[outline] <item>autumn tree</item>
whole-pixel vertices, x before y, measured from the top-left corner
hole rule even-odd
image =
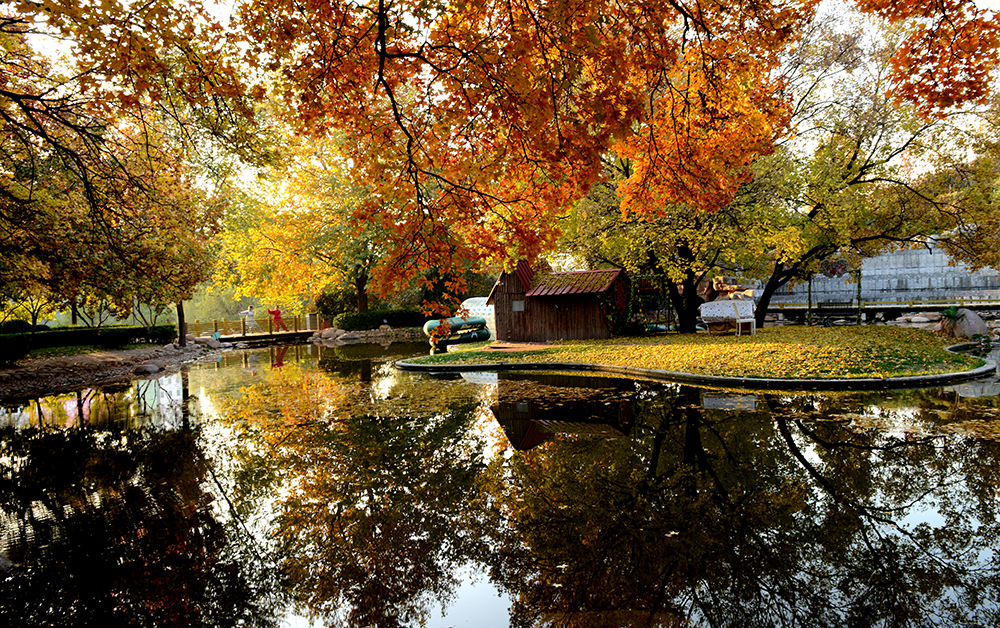
[[[681,179],[671,181],[668,170],[644,176],[640,170],[669,162],[660,147],[622,151],[634,159],[616,159],[605,184],[597,185],[567,218],[569,243],[574,250],[639,273],[664,276],[682,330],[693,331],[699,301],[694,289],[701,279],[721,273],[763,280],[757,315],[761,323],[772,295],[787,283],[805,280],[831,258],[843,259],[856,268],[864,258],[986,216],[969,202],[963,208],[954,193],[947,202],[926,174],[928,169],[954,170],[971,148],[970,133],[981,137],[992,132],[977,109],[965,106],[930,118],[890,95],[893,52],[899,47],[901,35],[891,30],[847,29],[842,19],[828,16],[811,23],[793,53],[782,59],[781,97],[791,103],[785,127],[760,131],[763,150],[741,162],[725,154],[736,137],[713,147],[710,135],[697,142],[709,165],[718,166],[720,187],[696,189]],[[617,195],[609,193],[617,181]],[[685,173],[697,172],[694,164]]]
[[[292,309],[302,309],[325,288],[351,286],[356,292],[358,311],[367,311],[370,274],[386,250],[383,243],[388,236],[379,224],[355,223],[352,218],[369,196],[369,191],[350,175],[351,165],[341,149],[342,142],[333,137],[309,139],[286,135],[277,151],[281,160],[261,170],[254,182],[232,192],[239,201],[229,208],[221,241],[222,271],[215,281],[235,286],[240,294],[256,296]]]
[[[622,267],[634,275],[661,277],[668,306],[676,313],[679,332],[690,333],[696,332],[699,305],[705,300],[697,292],[704,281],[710,281],[732,258],[747,234],[745,225],[757,223],[759,219],[753,212],[756,208],[735,202],[711,212],[698,209],[686,204],[661,205],[654,215],[644,217],[628,216],[621,208],[622,201],[615,184],[626,179],[631,163],[623,159],[608,165],[617,171],[591,188],[587,196],[563,217],[563,244],[566,250],[583,259],[591,267]]]
[[[4,44],[0,58],[0,148],[6,165],[0,175],[0,251],[16,261],[4,266],[1,282],[13,281],[26,272],[33,280],[49,283],[60,299],[74,303],[89,295],[122,311],[137,298],[152,303],[177,302],[207,275],[200,241],[212,231],[213,202],[200,190],[189,158],[195,150],[224,146],[251,157],[255,141],[247,126],[252,117],[245,86],[231,65],[232,48],[220,37],[221,27],[196,5],[155,2],[128,10],[114,2],[93,6],[70,1],[53,3],[7,2],[0,13],[0,37]]]
[[[277,73],[277,90],[289,104],[289,117],[303,132],[322,134],[335,127],[344,131],[356,172],[370,185],[371,195],[356,217],[385,228],[387,253],[373,273],[379,286],[408,281],[430,266],[450,274],[462,260],[508,260],[537,255],[553,247],[557,230],[552,217],[582,195],[601,174],[600,157],[619,142],[636,164],[637,179],[629,188],[629,210],[644,214],[679,198],[710,210],[723,206],[749,174],[750,162],[771,151],[772,134],[781,129],[792,106],[775,71],[781,54],[813,18],[815,1],[711,3],[668,3],[656,6],[601,2],[572,5],[525,2],[433,5],[382,0],[355,4],[244,2],[239,23],[252,41],[251,57]],[[911,30],[893,63],[927,65],[926,73],[894,72],[896,92],[934,113],[959,102],[983,97],[997,25],[969,2],[956,0],[934,4],[857,2],[853,5],[882,19],[905,23]]]
[[[954,107],[930,119],[915,107],[890,95],[894,53],[901,47],[900,34],[885,30],[866,43],[864,31],[834,33],[827,27],[810,40],[791,61],[796,70],[795,83],[801,95],[794,115],[795,127],[778,154],[763,158],[755,166],[759,179],[744,190],[749,202],[769,207],[776,220],[749,231],[759,236],[744,241],[743,271],[763,280],[757,315],[760,324],[773,294],[788,283],[805,280],[831,258],[843,258],[852,268],[859,268],[863,259],[890,249],[923,242],[927,238],[985,218],[973,203],[945,197],[930,171],[951,171],[967,161],[971,135],[994,138],[998,127],[985,122],[977,107]]]
[[[160,0],[127,9],[115,2],[91,5],[71,0],[40,5],[19,0],[7,4],[4,35],[22,41],[32,29],[67,39],[74,55],[63,76],[7,55],[6,72],[17,78],[4,96],[10,112],[5,128],[24,155],[34,155],[34,137],[72,174],[96,223],[109,211],[92,183],[115,162],[93,161],[106,145],[101,131],[138,105],[156,108],[187,147],[198,136],[187,130],[205,128],[207,136],[249,154],[256,146],[247,94],[263,97],[263,87],[247,87],[241,76],[265,77],[286,106],[286,117],[299,132],[322,138],[335,128],[345,137],[352,173],[368,193],[351,221],[383,231],[385,251],[373,270],[373,287],[383,292],[432,270],[456,279],[471,261],[507,261],[552,250],[556,240],[555,215],[581,196],[601,174],[600,158],[616,145],[636,162],[636,185],[628,187],[628,209],[640,215],[677,198],[711,212],[747,180],[751,161],[772,151],[768,132],[782,128],[790,107],[776,73],[781,55],[813,19],[816,0],[749,0],[733,3],[670,3],[653,6],[605,1],[574,5],[533,2],[428,5],[422,2],[379,0],[359,3],[244,1],[227,31],[197,2],[176,3]],[[893,90],[931,114],[986,96],[986,78],[995,64],[996,22],[966,0],[948,0],[931,5],[857,0],[852,6],[910,29],[893,58]],[[26,207],[27,198],[15,190],[10,207]],[[241,50],[248,70],[241,73],[234,59]]]
[[[933,170],[924,174],[921,181],[934,206],[946,217],[948,227],[935,235],[935,240],[952,258],[975,270],[985,267],[1000,268],[1000,257],[994,244],[1000,236],[1000,217],[997,187],[1000,180],[1000,136],[997,132],[1000,126],[996,105],[981,114],[975,125],[953,141],[961,148],[947,159],[935,160]]]

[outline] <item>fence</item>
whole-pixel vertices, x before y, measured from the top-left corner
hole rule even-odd
[[[862,300],[859,305],[856,300],[831,302],[823,301],[814,301],[811,305],[812,310],[834,309],[871,310],[941,310],[953,307],[975,309],[1000,309],[1000,299],[979,299],[959,298],[957,299],[922,300]],[[783,310],[805,310],[810,308],[809,302],[770,302],[768,312],[779,312]]]

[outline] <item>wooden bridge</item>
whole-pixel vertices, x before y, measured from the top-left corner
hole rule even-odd
[[[202,321],[197,320],[186,323],[187,333],[197,336],[219,333],[221,341],[246,341],[287,338],[290,342],[308,338],[317,329],[318,317],[314,314],[309,314],[305,316],[294,316],[283,319],[288,330],[284,331],[276,330],[270,317],[262,319],[254,319],[258,329],[248,329],[248,325],[245,319]]]

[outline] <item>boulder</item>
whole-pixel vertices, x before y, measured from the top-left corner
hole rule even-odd
[[[361,336],[354,332],[346,332],[337,337],[338,340],[345,342],[353,341],[357,341],[361,340]]]
[[[335,339],[341,336],[345,333],[344,330],[336,328],[328,328],[322,331],[321,336],[324,339]]]
[[[0,554],[0,575],[6,574],[13,571],[17,566],[16,564],[11,561],[4,555]]]
[[[147,362],[136,366],[133,372],[138,375],[147,374],[153,374],[163,370],[160,366],[151,362]]]
[[[977,335],[988,335],[989,331],[983,319],[975,312],[965,308],[961,308],[957,312],[952,328],[952,336],[959,338],[966,338],[971,339]]]
[[[927,323],[932,320],[924,316],[919,315],[915,315],[910,318],[910,323]]]

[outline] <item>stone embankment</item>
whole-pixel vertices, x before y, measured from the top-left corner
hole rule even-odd
[[[955,316],[949,319],[940,312],[918,312],[905,314],[891,321],[887,321],[883,324],[894,326],[902,326],[926,329],[938,333],[946,333],[957,338],[966,338],[970,339],[978,335],[988,335],[995,338],[1000,332],[1000,319],[988,318],[988,314],[981,314],[969,309],[958,309]]]
[[[358,342],[378,342],[412,340],[425,339],[424,333],[418,328],[393,328],[388,325],[383,325],[377,329],[361,331],[347,331],[332,327],[317,331],[308,339],[312,343],[328,347],[335,347]]]
[[[0,400],[14,400],[77,390],[81,388],[131,380],[146,374],[152,374],[167,369],[171,366],[194,361],[213,351],[206,343],[192,342],[184,348],[171,343],[165,346],[122,350],[110,350],[78,355],[24,360],[12,367],[0,370]]]
[[[878,325],[897,326],[919,328],[960,338],[971,338],[978,334],[988,335],[994,337],[1000,335],[1000,319],[991,313],[980,313],[967,309],[959,309],[953,319],[948,319],[941,311],[910,312],[888,321],[877,321]],[[791,320],[785,320],[775,315],[769,315],[766,320],[765,326],[778,325],[796,325],[802,322]],[[856,322],[852,319],[832,319],[832,325],[852,325]]]

